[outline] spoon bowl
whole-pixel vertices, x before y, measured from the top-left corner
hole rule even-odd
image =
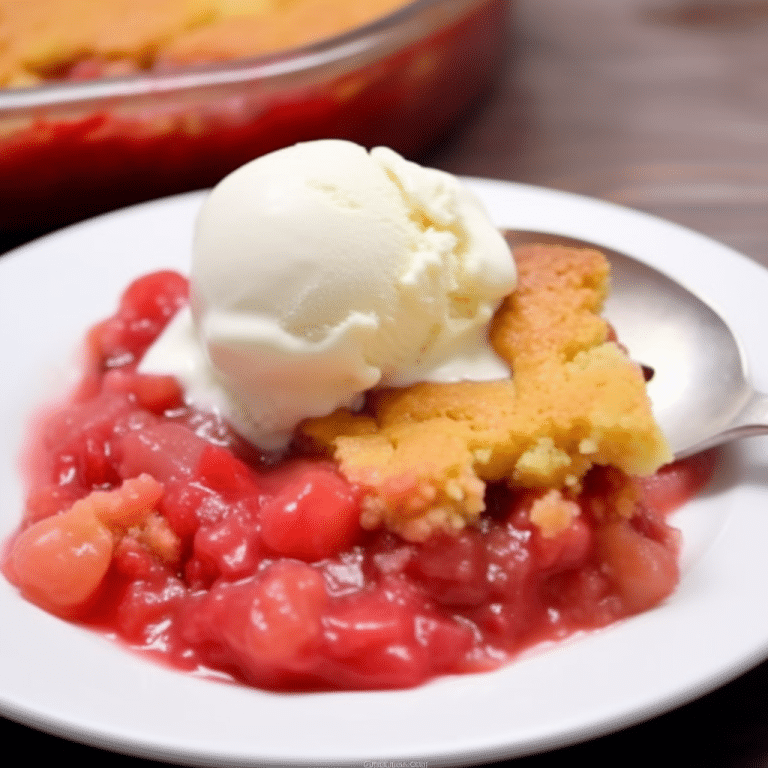
[[[520,231],[511,236],[512,246],[536,242],[598,249],[606,255],[611,265],[611,292],[605,306],[605,315],[634,359],[653,372],[647,387],[655,415],[677,459],[737,438],[768,433],[768,396],[756,391],[749,382],[741,346],[729,327],[711,306],[679,283],[661,272],[629,256],[583,240],[556,235]]]

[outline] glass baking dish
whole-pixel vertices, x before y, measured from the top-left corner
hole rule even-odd
[[[441,136],[457,116],[481,93],[497,68],[509,23],[510,0],[419,0],[371,24],[320,43],[276,55],[128,77],[69,82],[0,91],[0,243],[8,245],[74,221],[124,205],[169,194],[210,186],[231,170],[258,155],[298,141],[329,137],[347,138],[368,146],[385,144],[411,157]]]

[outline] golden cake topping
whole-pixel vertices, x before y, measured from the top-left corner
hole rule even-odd
[[[422,540],[435,530],[456,530],[477,519],[484,509],[485,483],[503,480],[522,487],[576,490],[583,475],[593,465],[611,465],[630,475],[649,475],[672,458],[665,439],[654,419],[641,370],[610,337],[609,324],[599,315],[609,286],[609,263],[599,251],[537,245],[515,249],[519,287],[499,308],[490,333],[495,350],[511,365],[511,379],[485,382],[425,383],[402,389],[386,389],[370,393],[365,411],[357,415],[342,409],[327,417],[308,420],[300,426],[300,440],[335,457],[344,476],[365,488],[363,524],[371,528],[383,525],[411,540]]]
[[[309,44],[371,22],[406,4],[406,0],[332,0],[0,0],[0,86],[19,87],[33,85],[45,79],[65,77],[78,63],[95,61],[103,74],[124,74],[151,67],[229,60],[241,57],[262,55]]]

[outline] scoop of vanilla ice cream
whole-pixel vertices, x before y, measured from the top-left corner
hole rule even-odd
[[[509,369],[487,343],[488,324],[503,298],[514,290],[516,273],[509,247],[476,198],[453,175],[420,166],[381,146],[370,150],[339,139],[297,144],[254,160],[226,177],[210,194],[198,215],[191,273],[191,311],[181,312],[143,359],[141,370],[173,373],[181,379],[192,404],[221,411],[246,438],[266,449],[282,448],[301,419],[326,414],[341,406],[359,407],[363,392],[377,385],[404,386],[420,381],[484,380],[509,376]]]

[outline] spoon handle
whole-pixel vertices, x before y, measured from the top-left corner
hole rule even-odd
[[[738,438],[763,435],[768,434],[768,394],[757,391],[753,391],[731,422],[727,427],[720,432],[688,448],[676,452],[675,457],[682,458]]]
[[[768,430],[768,394],[757,391],[754,391],[743,408],[734,420],[733,424],[729,429],[739,430],[734,437],[743,437],[753,435],[765,434]]]

